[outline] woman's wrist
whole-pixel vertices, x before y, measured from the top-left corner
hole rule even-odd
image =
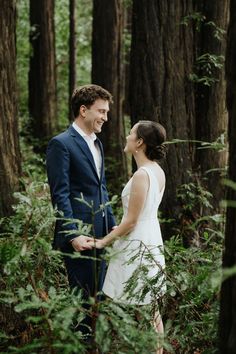
[[[106,236],[102,239],[102,243],[104,247],[108,246],[109,242],[108,244],[107,236]]]

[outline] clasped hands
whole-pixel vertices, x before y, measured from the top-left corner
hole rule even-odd
[[[74,250],[80,252],[80,251],[91,250],[94,248],[101,249],[105,247],[106,246],[104,240],[102,239],[97,239],[87,236],[81,235],[76,237],[71,241],[72,247],[73,245]]]

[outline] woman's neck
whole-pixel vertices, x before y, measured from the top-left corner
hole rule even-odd
[[[134,156],[134,160],[135,159],[137,166],[137,168],[139,168],[143,166],[150,165],[154,163],[155,163],[155,162],[149,159],[145,156],[145,154],[140,151]]]

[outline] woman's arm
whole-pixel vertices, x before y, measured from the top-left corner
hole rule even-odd
[[[126,216],[120,224],[102,239],[96,240],[96,248],[101,248],[105,247],[110,244],[116,239],[120,237],[124,236],[131,232],[134,228],[138,220],[139,215],[143,208],[146,200],[147,194],[149,187],[149,178],[145,170],[139,169],[141,170],[136,171],[133,176],[130,194],[130,196],[127,214]]]

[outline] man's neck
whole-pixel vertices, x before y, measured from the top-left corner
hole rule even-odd
[[[86,135],[90,135],[95,133],[94,132],[88,131],[87,127],[84,125],[83,120],[79,117],[77,117],[74,121],[74,122]]]

